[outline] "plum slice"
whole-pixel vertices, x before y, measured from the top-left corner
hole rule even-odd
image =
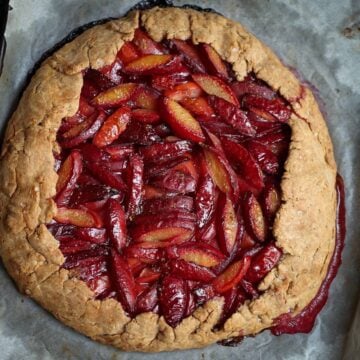
[[[127,210],[127,215],[130,220],[135,216],[140,213],[140,208],[142,200],[143,184],[143,178],[144,166],[143,159],[137,154],[133,154],[130,159],[130,177],[129,192]]]
[[[281,195],[279,189],[273,183],[269,183],[265,188],[262,198],[264,212],[269,219],[273,218],[280,207],[281,203]]]
[[[267,234],[267,226],[265,218],[260,204],[256,198],[253,194],[249,192],[245,195],[243,205],[243,212],[245,220],[246,227],[250,234],[251,234],[258,240],[262,242],[266,240],[265,239]]]
[[[278,98],[273,99],[269,99],[253,95],[246,95],[243,99],[243,103],[245,107],[254,112],[261,117],[266,120],[272,122],[278,121],[281,122],[288,122],[291,114],[291,111],[284,101]]]
[[[203,133],[199,124],[195,118],[183,107],[175,101],[165,97],[163,101],[165,119],[176,134],[183,138],[197,142],[203,142],[205,139]]]
[[[190,73],[185,67],[183,68],[178,70],[176,73],[164,75],[156,75],[152,77],[152,81],[151,83],[153,88],[159,91],[162,91],[172,89],[177,85],[182,83],[188,79],[190,74]]]
[[[205,267],[212,267],[218,265],[225,257],[222,253],[215,248],[209,245],[199,243],[197,244],[190,243],[188,244],[181,245],[173,249],[168,250],[171,257],[178,257],[186,261]]]
[[[242,98],[244,95],[248,94],[256,96],[263,98],[269,99],[269,100],[273,99],[276,95],[275,91],[271,89],[264,84],[261,84],[253,79],[252,79],[248,77],[242,81],[238,81],[234,82],[231,86],[233,90],[238,98]]]
[[[252,140],[248,141],[246,145],[249,151],[257,161],[263,171],[269,173],[267,174],[276,175],[278,172],[280,167],[279,160],[275,154],[266,146],[256,141]]]
[[[70,199],[69,204],[70,207],[78,207],[80,204],[85,206],[91,203],[97,202],[105,200],[105,201],[111,196],[115,193],[107,186],[99,184],[93,184],[84,182],[86,183],[80,185],[75,188]]]
[[[213,281],[213,285],[216,291],[221,294],[229,290],[238,284],[239,284],[246,274],[250,266],[251,261],[250,257],[244,257],[244,258],[233,263],[228,267]]]
[[[83,269],[91,266],[99,262],[103,261],[108,254],[108,249],[102,246],[98,246],[86,251],[84,251],[67,256],[65,261],[62,267],[65,269],[81,268]]]
[[[170,193],[164,190],[165,189],[160,189],[150,185],[146,184],[145,184],[143,188],[143,198],[144,200],[148,200],[160,198],[167,196],[174,196],[177,194],[173,193]]]
[[[137,299],[137,301],[136,308],[138,313],[147,312],[148,312],[154,309],[158,302],[158,290],[156,284],[155,285],[149,288],[142,293],[141,293]]]
[[[136,278],[136,282],[140,284],[149,284],[154,282],[160,278],[161,274],[159,271],[152,270],[151,268],[147,267],[145,267],[140,273],[138,277]]]
[[[213,96],[214,97],[210,97],[210,102],[212,106],[216,111],[219,117],[226,123],[230,125],[235,129],[241,134],[252,137],[257,133],[253,125],[245,111],[225,100],[221,98]]]
[[[156,55],[152,54],[150,55],[146,55],[136,59],[126,65],[124,69],[127,73],[138,74],[142,74],[147,73],[167,64],[175,58],[171,55],[166,54],[162,55]]]
[[[238,186],[237,179],[236,175],[233,170],[228,163],[224,156],[214,149],[204,148],[204,153],[205,157],[208,167],[209,172],[214,182],[221,191],[230,195],[236,197],[238,192]]]
[[[113,199],[109,199],[107,204],[108,208],[108,213],[107,226],[109,235],[115,249],[121,254],[123,249],[126,245],[127,237],[126,216],[123,208],[117,200]]]
[[[196,180],[192,176],[185,173],[181,171],[173,170],[175,171],[169,171],[165,174],[153,180],[152,184],[158,187],[174,193],[181,194],[186,194],[193,193],[196,188]]]
[[[232,162],[234,164],[238,166],[241,173],[245,180],[251,184],[257,189],[261,190],[264,186],[264,176],[261,169],[259,165],[246,148],[240,144],[226,138],[222,138],[223,147],[227,156]]]
[[[129,42],[125,42],[127,43],[124,43],[119,52],[117,56],[121,61],[125,65],[137,59],[140,55],[139,51],[136,46],[133,43]]]
[[[203,73],[205,72],[205,67],[196,48],[196,47],[188,42],[182,40],[176,39],[172,39],[170,43],[172,47],[177,49],[184,57],[186,63],[193,71]]]
[[[133,119],[146,124],[151,124],[158,123],[160,119],[160,117],[158,113],[152,110],[148,109],[135,109],[131,111],[131,116]]]
[[[233,205],[231,199],[224,194],[222,192],[219,196],[216,213],[216,226],[219,244],[222,251],[226,254],[230,254],[235,244],[236,239],[238,230],[238,223]]]
[[[83,251],[89,250],[95,247],[95,245],[89,242],[85,241],[77,240],[72,238],[68,239],[65,240],[67,241],[61,241],[65,238],[61,238],[63,239],[60,239],[60,244],[59,248],[65,256],[75,253]]]
[[[158,106],[159,93],[155,90],[152,88],[148,86],[139,85],[136,89],[131,97],[130,101],[135,105],[135,107],[154,111],[157,110]]]
[[[252,283],[256,283],[265,277],[265,275],[269,273],[276,265],[279,261],[282,254],[281,250],[274,245],[270,243],[260,250],[253,258],[251,262],[251,266],[250,266],[245,278]]]
[[[190,81],[189,82],[185,82],[177,85],[173,88],[170,90],[166,90],[164,93],[165,96],[173,100],[178,102],[185,99],[190,98],[196,98],[200,96],[202,92],[201,88],[195,83]]]
[[[91,101],[94,106],[105,108],[115,107],[126,101],[130,99],[131,96],[135,90],[138,84],[132,83],[123,83],[102,92],[98,95]]]
[[[177,171],[182,173],[185,175],[190,175],[192,178],[192,175],[182,169],[178,169],[177,166],[178,166],[189,159],[189,155],[186,153],[183,155],[174,153],[175,158],[170,158],[167,160],[161,160],[156,163],[148,161],[145,162],[146,166],[145,167],[145,171],[144,175],[146,179],[148,179],[152,181],[157,179],[160,182],[165,181],[162,176],[169,173]]]
[[[96,213],[84,208],[82,209],[72,209],[63,207],[59,207],[56,214],[54,218],[57,222],[65,224],[71,224],[80,227],[96,227],[98,228],[103,226],[102,221],[100,217]]]
[[[134,153],[134,148],[132,144],[114,144],[116,145],[111,145],[104,148],[102,149],[104,150],[109,154],[113,160],[122,160],[126,158],[133,153]]]
[[[80,152],[74,149],[67,158],[62,164],[58,172],[58,180],[56,186],[56,190],[57,194],[55,199],[58,205],[63,206],[67,205],[70,199],[75,188],[77,182],[82,171],[82,157]]]
[[[92,138],[97,132],[100,128],[105,120],[106,116],[104,112],[100,111],[101,112],[95,112],[89,117],[79,124],[74,126],[60,136],[61,138],[60,143],[63,148],[72,148],[81,144]]]
[[[209,269],[205,267],[192,263],[186,261],[181,259],[174,260],[176,259],[170,261],[170,268],[173,273],[180,277],[184,279],[202,282],[208,283],[215,278],[215,274]]]
[[[140,242],[156,242],[161,241],[170,240],[177,237],[182,236],[184,241],[190,239],[192,235],[194,227],[195,227],[193,221],[183,220],[159,220],[158,222],[151,224],[152,223],[143,224],[136,226],[136,228],[132,229],[132,236],[135,241]]]
[[[169,275],[164,278],[162,282],[162,286],[159,300],[162,312],[165,319],[169,325],[174,327],[179,324],[185,315],[185,313],[188,301],[189,293],[185,280],[179,278],[175,276]]]
[[[229,81],[230,79],[227,67],[217,52],[211,45],[205,43],[200,45],[208,61],[208,65],[210,69],[210,73],[211,73],[218,76],[224,80]]]
[[[186,98],[180,101],[181,105],[186,108],[189,112],[196,116],[200,116],[204,118],[209,118],[215,115],[214,111],[205,97],[199,96],[200,97],[192,98]]]
[[[121,133],[125,131],[126,127],[130,120],[130,109],[126,107],[122,107],[116,111],[106,119],[99,130],[94,137],[93,140],[94,145],[100,148],[111,144],[119,137]]]
[[[142,247],[141,244],[135,244],[126,248],[125,252],[128,257],[136,258],[138,259],[143,263],[150,264],[155,263],[159,261],[163,258],[163,253],[161,249],[159,248],[150,248]]]
[[[137,225],[144,224],[150,224],[154,225],[158,220],[162,225],[162,220],[183,220],[195,223],[196,219],[196,216],[192,213],[185,210],[179,210],[169,209],[167,212],[151,214],[142,214],[137,216],[133,221],[133,223]]]
[[[189,141],[179,140],[180,141],[168,142],[164,142],[150,145],[141,149],[140,151],[143,156],[144,161],[148,161],[156,163],[156,162],[173,159],[178,157],[192,150],[192,145]]]
[[[193,74],[192,77],[195,82],[209,95],[213,95],[225,100],[230,103],[236,106],[239,106],[239,103],[233,91],[224,81],[217,77],[204,74]]]
[[[135,120],[131,120],[123,133],[119,136],[119,141],[123,143],[128,143],[142,145],[148,145],[157,142],[161,141],[161,139],[156,133],[152,125],[143,123]]]
[[[102,228],[93,228],[89,227],[91,228],[76,228],[74,235],[81,239],[82,240],[88,241],[97,244],[103,244],[106,242],[107,238],[106,233],[106,229]]]
[[[105,164],[99,163],[93,163],[89,162],[88,161],[87,166],[94,176],[107,185],[111,187],[120,191],[127,190],[127,187],[125,183],[121,177],[111,172],[109,168]]]
[[[206,174],[200,181],[196,194],[196,199],[195,203],[197,219],[199,228],[203,228],[207,223],[215,210],[216,191],[214,182],[209,174]]]
[[[113,279],[119,300],[123,306],[126,311],[130,314],[134,314],[136,307],[136,296],[137,298],[136,286],[134,278],[126,262],[121,255],[120,255],[114,250],[112,250],[110,260],[111,258],[111,266]]]
[[[196,184],[198,183],[199,177],[198,169],[197,165],[194,161],[193,157],[189,158],[188,156],[187,158],[180,162],[172,168],[174,169],[172,170],[177,170],[189,175],[195,180]],[[186,153],[186,156],[190,154]]]
[[[150,213],[154,214],[164,212],[162,211],[179,210],[192,211],[194,202],[192,197],[184,195],[179,195],[171,197],[158,198],[147,200],[143,205],[143,213]]]

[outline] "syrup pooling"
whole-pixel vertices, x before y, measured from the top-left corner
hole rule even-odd
[[[281,96],[250,73],[242,82],[235,79],[230,68],[211,46],[172,39],[157,44],[143,30],[137,29],[133,41],[124,44],[113,64],[98,70],[88,69],[84,71],[84,81],[77,113],[63,120],[56,137],[62,152],[56,155],[56,167],[59,177],[55,198],[59,210],[48,228],[58,241],[65,258],[63,266],[74,276],[86,282],[98,299],[116,298],[131,317],[149,310],[163,315],[168,324],[175,326],[203,303],[217,296],[225,296],[225,305],[219,328],[245,300],[259,297],[258,284],[280,260],[282,251],[275,246],[272,235],[272,224],[281,200],[280,184],[290,139],[290,128],[287,123],[291,113],[290,106]]]

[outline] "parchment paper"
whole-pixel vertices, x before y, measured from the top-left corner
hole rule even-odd
[[[216,345],[200,350],[158,354],[125,353],[94,342],[64,326],[32,301],[19,293],[0,264],[0,360],[19,359],[161,359],[268,359],[310,359],[341,360],[346,340],[355,312],[360,286],[359,278],[360,270],[359,222],[360,210],[359,194],[360,114],[360,37],[358,25],[360,18],[360,0],[316,0],[288,1],[284,0],[190,1],[174,1],[179,5],[190,3],[213,8],[227,16],[242,23],[274,49],[287,65],[297,69],[303,78],[311,83],[319,90],[334,143],[337,162],[346,184],[347,218],[348,231],[342,266],[331,288],[330,299],[318,318],[311,334],[285,335],[275,337],[265,332],[254,338],[245,339],[240,347],[229,348]],[[122,16],[136,1],[101,0],[10,0],[12,8],[9,14],[6,36],[8,45],[3,74],[0,80],[0,123],[3,128],[22,87],[28,72],[45,51],[62,39],[73,29],[88,22],[102,18]],[[359,334],[355,340],[348,343],[357,346],[358,352],[349,351],[346,359],[359,359]]]

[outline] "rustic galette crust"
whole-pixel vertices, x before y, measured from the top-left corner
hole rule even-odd
[[[33,77],[8,125],[1,155],[0,182],[0,253],[6,268],[22,292],[30,296],[66,324],[96,340],[125,350],[158,351],[201,347],[220,340],[240,335],[255,334],[271,326],[275,318],[284,313],[298,314],[315,296],[326,273],[335,243],[335,209],[336,203],[335,184],[336,170],[331,141],[323,118],[310,90],[302,86],[296,78],[277,58],[272,52],[239,24],[216,14],[176,8],[154,8],[150,10],[132,12],[126,17],[93,27],[66,45],[45,61]],[[290,120],[292,135],[289,154],[282,182],[283,202],[275,220],[274,233],[278,247],[282,248],[284,255],[279,265],[270,272],[260,285],[265,292],[256,300],[246,302],[225,324],[222,330],[214,330],[222,309],[222,298],[212,299],[173,329],[160,317],[153,313],[143,313],[132,319],[126,316],[119,302],[112,299],[94,300],[92,291],[81,281],[71,277],[68,271],[60,268],[64,259],[57,242],[45,226],[57,210],[53,199],[57,175],[54,169],[53,151],[58,148],[55,139],[62,117],[73,115],[77,110],[82,82],[82,70],[87,67],[98,68],[111,63],[124,42],[133,38],[134,30],[142,25],[154,40],[159,41],[165,38],[192,39],[193,43],[203,42],[211,44],[225,60],[231,63],[238,79],[242,79],[251,71],[281,93],[291,104],[295,113]]]

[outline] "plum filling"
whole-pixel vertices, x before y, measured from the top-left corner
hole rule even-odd
[[[195,45],[181,40],[168,40],[161,43],[154,42],[143,30],[137,29],[133,40],[124,44],[118,53],[115,62],[98,70],[86,69],[83,74],[84,81],[76,114],[63,119],[57,134],[61,152],[55,155],[55,168],[59,176],[54,199],[59,210],[48,228],[57,240],[65,259],[63,266],[74,277],[85,281],[97,299],[116,298],[130,316],[150,311],[163,315],[169,325],[176,326],[200,305],[217,296],[224,296],[225,304],[219,326],[246,300],[257,298],[261,293],[257,285],[279,262],[282,254],[275,244],[272,234],[274,218],[281,204],[280,183],[288,150],[291,132],[288,123],[291,113],[290,105],[276,92],[251,73],[242,81],[236,80],[230,68],[212,47],[206,44]]]

